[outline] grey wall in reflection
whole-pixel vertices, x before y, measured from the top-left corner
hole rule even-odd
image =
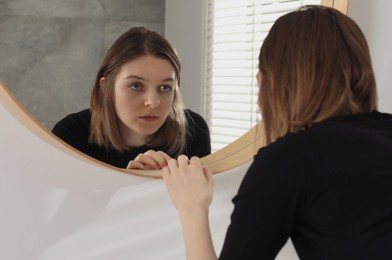
[[[165,19],[165,0],[157,0],[61,0],[0,0],[0,79],[4,81],[16,97],[44,126],[51,129],[56,122],[67,114],[81,110],[88,107],[91,88],[98,68],[106,52],[116,38],[131,27],[142,25],[153,29],[163,34]]]

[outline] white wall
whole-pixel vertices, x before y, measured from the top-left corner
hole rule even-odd
[[[205,0],[166,0],[166,10],[165,33],[168,38],[174,45],[178,49],[183,66],[182,83],[182,93],[186,106],[204,115],[203,106],[203,90],[204,86],[203,65],[204,56],[203,51],[203,19],[205,4]],[[378,86],[379,98],[379,109],[383,111],[392,113],[392,80],[390,75],[392,71],[392,49],[391,45],[392,39],[392,16],[392,1],[388,0],[349,0],[349,15],[359,24],[368,40],[372,56]]]
[[[392,68],[392,17],[392,1],[388,0],[350,0],[349,5],[349,16],[355,20],[361,28],[367,38],[371,53],[378,87],[379,101],[379,110],[392,113],[392,80],[391,76]]]

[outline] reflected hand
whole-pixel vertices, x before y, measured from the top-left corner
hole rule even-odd
[[[148,150],[147,152],[139,154],[135,159],[130,161],[128,164],[127,169],[131,169],[150,170],[157,170],[161,169],[166,166],[167,166],[167,162],[171,159],[172,159],[170,156],[165,153],[161,151]]]
[[[162,171],[163,178],[173,203],[180,213],[193,212],[200,210],[204,212],[207,211],[212,201],[214,183],[212,174],[210,170],[202,167],[200,159],[197,157],[192,157],[190,161],[185,155],[180,155],[177,160],[172,159],[168,162],[168,166],[163,168]]]

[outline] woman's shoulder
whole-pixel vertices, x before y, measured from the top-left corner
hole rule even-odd
[[[260,149],[255,156],[253,161],[260,167],[270,169],[275,172],[291,170],[298,167],[302,168],[306,165],[318,160],[319,156],[336,146],[334,144],[336,135],[331,132],[336,131],[333,126],[331,130],[324,126],[322,127],[312,128],[298,131],[294,133],[290,132],[274,141],[274,142]]]
[[[69,114],[61,120],[73,120],[82,121],[91,120],[91,113],[90,109],[83,109],[85,110],[81,110],[81,111]]]
[[[89,154],[90,143],[89,145],[88,140],[90,130],[90,126],[91,114],[89,109],[86,109],[79,112],[70,114],[65,117],[58,122],[52,129],[52,133],[61,139],[65,142],[82,152]]]
[[[186,117],[187,123],[188,128],[193,129],[196,127],[196,128],[201,129],[206,132],[209,133],[209,130],[208,125],[205,119],[199,114],[189,109],[185,109],[184,112]]]
[[[185,109],[184,112],[185,115],[187,120],[189,121],[189,120],[197,122],[206,122],[206,120],[199,114],[189,109]]]
[[[74,125],[78,125],[82,124],[83,125],[88,124],[89,126],[91,119],[91,111],[88,109],[86,109],[81,111],[69,114],[60,120],[55,126],[55,128],[62,125],[68,125],[72,126]]]
[[[74,113],[72,113],[66,116],[56,123],[52,130],[54,134],[62,135],[62,133],[71,131],[74,132],[76,131],[81,133],[86,131],[89,132],[91,117],[91,113],[89,109],[87,109]]]
[[[202,157],[211,153],[211,144],[209,128],[207,123],[205,119],[199,114],[188,109],[187,108],[184,112],[186,116],[187,124],[186,123],[187,130],[187,134],[186,138],[187,146],[185,150],[185,154],[189,156],[195,156]]]
[[[286,162],[286,166],[290,162],[294,164],[303,163],[307,164],[318,161],[323,157],[328,156],[335,159],[344,153],[347,156],[356,152],[355,149],[361,147],[371,147],[377,144],[381,139],[383,143],[392,143],[392,116],[387,114],[374,111],[371,112],[341,116],[328,119],[313,126],[308,129],[299,131],[295,133],[289,133],[282,137],[277,139],[274,143],[260,149],[255,158],[255,159],[264,163],[275,163],[281,161]]]

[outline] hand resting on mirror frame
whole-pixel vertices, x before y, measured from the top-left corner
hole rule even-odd
[[[167,166],[168,162],[172,158],[168,155],[165,152],[161,151],[148,150],[148,151],[144,153],[140,153],[135,159],[130,161],[127,166],[127,169],[150,170],[159,170]]]

